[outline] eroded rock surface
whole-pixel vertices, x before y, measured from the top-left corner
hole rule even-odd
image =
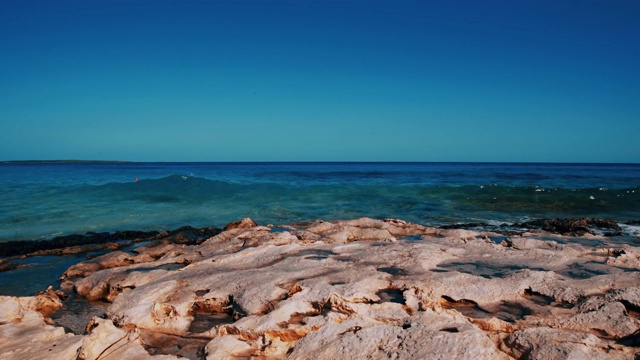
[[[63,276],[63,287],[88,300],[108,302],[105,319],[94,317],[83,334],[67,334],[50,319],[53,300],[5,297],[0,299],[0,330],[10,341],[0,345],[1,357],[27,350],[12,339],[20,332],[34,339],[53,339],[60,359],[174,358],[178,355],[193,359],[264,358],[322,359],[359,358],[382,359],[507,359],[511,358],[554,359],[586,358],[631,359],[639,355],[638,348],[640,298],[639,251],[631,246],[594,247],[544,232],[515,236],[462,229],[431,228],[395,220],[377,220],[365,218],[347,221],[317,222],[274,227],[260,226],[248,218],[228,225],[224,231],[197,245],[163,243],[140,247],[130,252],[116,251],[73,266]],[[46,340],[29,349],[30,354],[45,354],[52,345]]]

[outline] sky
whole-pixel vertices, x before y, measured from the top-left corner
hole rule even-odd
[[[211,1],[143,0],[41,1],[0,1],[0,160],[43,160],[64,159],[152,161],[470,161],[543,162],[640,162],[640,2],[635,0],[446,1],[357,1],[353,0]]]

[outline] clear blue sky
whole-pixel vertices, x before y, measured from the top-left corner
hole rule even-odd
[[[640,1],[554,1],[309,1],[231,1],[125,0],[39,1],[3,1],[0,5],[0,159],[77,159],[163,161],[543,161],[562,162],[640,162]]]

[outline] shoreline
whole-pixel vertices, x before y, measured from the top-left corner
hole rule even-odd
[[[163,239],[177,243],[192,245],[203,241],[207,238],[215,235],[224,230],[214,226],[196,227],[187,225],[171,230],[120,230],[112,232],[88,232],[84,234],[71,234],[58,236],[48,239],[24,240],[12,240],[0,242],[0,261],[14,259],[21,256],[59,255],[81,253],[107,249],[114,250],[118,248],[129,246],[133,243]],[[460,229],[482,231],[490,231],[508,236],[521,235],[527,232],[540,230],[559,235],[580,236],[587,234],[609,237],[629,236],[634,237],[634,233],[625,233],[620,225],[627,226],[640,226],[640,220],[628,220],[624,222],[606,218],[572,217],[574,218],[541,218],[518,223],[504,223],[497,225],[484,222],[453,223],[448,225],[432,226],[441,229]],[[310,222],[299,222],[302,224]]]
[[[161,355],[166,359],[182,356],[192,359],[214,359],[238,356],[260,356],[266,358],[319,358],[379,356],[386,353],[401,359],[419,357],[498,358],[549,358],[560,354],[589,357],[630,359],[640,354],[636,345],[640,344],[640,250],[635,246],[614,241],[617,235],[606,237],[600,233],[613,225],[608,222],[580,219],[569,220],[549,219],[529,225],[540,227],[517,234],[469,229],[478,224],[463,224],[457,228],[433,228],[393,219],[364,219],[324,221],[262,227],[248,219],[228,224],[224,229],[216,229],[204,239],[195,239],[192,228],[169,235],[92,255],[64,271],[59,289],[51,288],[33,297],[0,296],[0,328],[7,336],[7,343],[0,346],[0,352],[28,358],[53,351],[62,358],[75,358],[76,354],[107,354],[114,357]],[[58,335],[29,348],[22,346],[26,339],[55,331]],[[93,339],[100,337],[113,340],[98,343]],[[566,234],[547,232],[544,226]]]
[[[0,243],[0,274],[4,274],[0,281],[0,295],[13,296],[31,296],[49,286],[57,286],[59,282],[58,277],[68,266],[116,251],[131,253],[139,246],[156,246],[160,244],[170,244],[196,246],[228,228],[183,226],[174,230],[152,231],[127,230],[123,231],[64,235],[47,240],[15,241]],[[637,223],[622,224],[610,219],[578,218],[551,218],[533,220],[522,223],[493,225],[485,223],[458,223],[430,228],[441,230],[458,230],[493,233],[492,241],[498,243],[511,237],[525,237],[533,233],[547,233],[551,236],[567,238],[554,240],[563,243],[574,241],[591,246],[601,246],[609,244],[640,246],[640,228],[636,229]],[[313,222],[301,222],[288,225],[266,225],[274,231],[281,231],[283,227],[303,227]],[[32,285],[25,285],[22,277],[31,279]],[[626,230],[619,225],[631,227]]]

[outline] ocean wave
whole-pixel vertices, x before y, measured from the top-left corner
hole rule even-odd
[[[70,185],[66,183],[24,188],[4,194],[4,200],[0,205],[0,239],[37,238],[41,235],[62,230],[63,232],[104,231],[132,228],[165,228],[185,225],[202,226],[222,226],[227,222],[248,216],[261,223],[288,223],[321,219],[330,220],[365,216],[377,218],[397,218],[426,225],[435,225],[474,221],[518,222],[525,218],[576,217],[605,217],[623,221],[640,219],[640,187],[615,188],[610,186],[594,186],[587,188],[567,188],[548,186],[520,186],[516,184],[491,184],[492,179],[486,179],[486,183],[473,185],[457,182],[438,184],[398,182],[352,181],[328,182],[311,180],[305,181],[286,175],[287,181],[277,178],[257,178],[251,182],[217,180],[213,172],[210,179],[186,172],[157,178],[143,178],[138,181]]]
[[[489,211],[511,214],[547,215],[551,214],[582,215],[597,215],[604,214],[627,216],[631,218],[640,216],[640,188],[611,189],[602,187],[568,189],[564,188],[546,188],[538,186],[507,186],[494,184],[478,185],[373,184],[363,183],[324,184],[315,182],[309,184],[294,182],[288,184],[270,183],[238,183],[177,174],[157,179],[144,179],[137,182],[113,183],[84,187],[82,196],[96,196],[106,201],[113,200],[141,201],[156,203],[187,203],[194,204],[212,202],[225,203],[231,206],[240,203],[249,207],[253,204],[258,208],[266,204],[275,204],[282,208],[298,213],[300,208],[332,208],[371,209],[386,208],[400,216],[405,216],[404,212]]]
[[[175,174],[165,177],[157,179],[143,179],[135,182],[119,183],[110,183],[102,185],[87,186],[80,190],[85,194],[105,198],[139,200],[162,203],[167,202],[195,202],[212,198],[223,195],[228,196],[239,193],[247,189],[247,185],[218,180],[214,180],[193,176]],[[264,185],[257,184],[252,186],[259,187]]]

